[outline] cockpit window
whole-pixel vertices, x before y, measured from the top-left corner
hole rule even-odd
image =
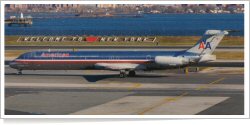
[[[16,59],[24,59],[25,53],[21,55]]]
[[[17,59],[26,59],[30,57],[31,57],[32,53],[33,52],[28,52],[26,53],[25,53],[19,56]]]

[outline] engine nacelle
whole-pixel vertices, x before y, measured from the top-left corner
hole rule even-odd
[[[188,64],[188,59],[182,57],[178,57],[164,56],[156,56],[155,58],[155,62],[160,65],[167,66],[179,66],[184,64]]]
[[[204,54],[206,55],[201,56],[200,60],[198,61],[200,62],[204,62],[215,61],[216,59],[216,55]]]

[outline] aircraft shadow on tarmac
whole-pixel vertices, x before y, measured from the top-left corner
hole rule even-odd
[[[99,75],[101,74],[95,75],[89,75],[73,74],[25,74],[19,75],[15,73],[5,73],[5,75],[9,75],[24,76],[80,76],[82,77],[89,82],[97,82],[101,80],[113,78],[121,79],[125,79],[138,78],[155,78],[170,77],[167,75],[155,75],[143,74],[137,75],[133,77],[129,77],[129,76],[125,78],[120,78],[119,75],[120,74],[105,74]]]
[[[5,109],[5,115],[46,115],[44,113],[40,113],[30,112],[26,112],[14,110]]]
[[[111,74],[113,75],[83,75],[84,78],[89,82],[95,82],[106,79],[113,78],[125,79],[136,78],[157,78],[162,77],[166,77],[168,76],[158,75],[152,75],[154,76],[150,75],[137,75],[133,77],[120,78],[119,75],[115,74]]]

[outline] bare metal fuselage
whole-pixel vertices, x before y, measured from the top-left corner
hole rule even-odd
[[[22,70],[79,70],[90,69],[94,70],[107,69],[106,67],[99,66],[95,64],[78,63],[78,64],[63,63],[57,64],[59,63],[46,63],[42,64],[30,63],[24,63],[12,62],[9,64],[11,68]],[[138,64],[138,68],[135,70],[161,70],[175,68],[183,67],[181,66],[165,66],[157,65],[156,63],[152,62],[145,64]],[[129,64],[123,63],[113,63],[112,64],[123,65],[127,65]]]

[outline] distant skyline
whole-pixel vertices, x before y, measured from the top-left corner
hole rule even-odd
[[[102,8],[114,8],[124,6],[142,6],[146,7],[157,6],[183,6],[215,6],[219,7],[236,6],[244,6],[240,4],[6,4],[5,7],[14,9],[15,8],[22,8],[26,9],[30,7],[46,7],[63,8],[70,8],[68,7],[76,8],[82,6],[90,6]]]
[[[5,7],[6,12],[65,12],[82,13],[86,12],[87,13],[91,12],[97,13],[101,12],[110,13],[129,12],[129,13],[133,12],[154,13],[243,13],[244,11],[244,5],[242,4],[6,4]]]

